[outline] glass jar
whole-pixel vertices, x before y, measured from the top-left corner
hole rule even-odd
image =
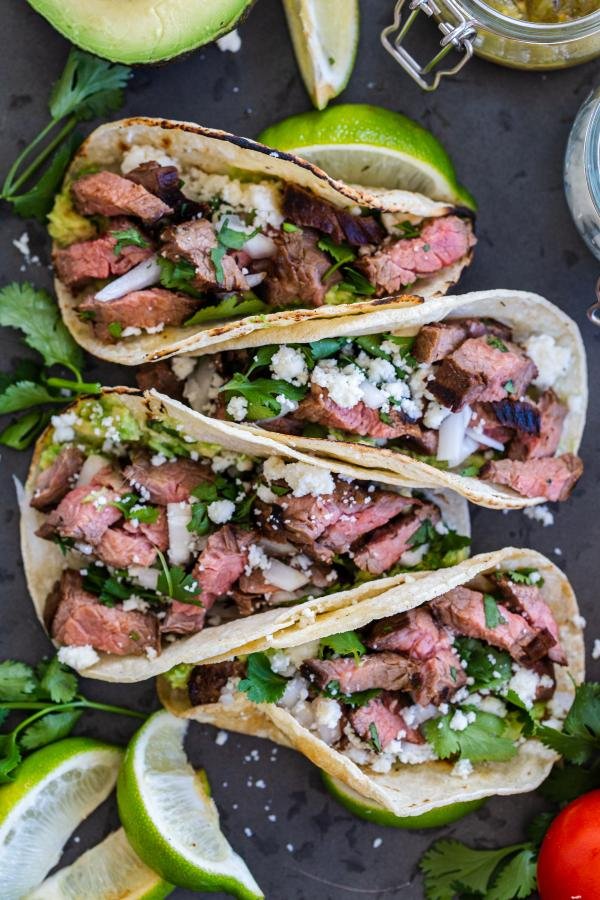
[[[402,14],[407,0],[397,0],[393,24],[382,30],[381,39],[384,46],[413,78],[426,90],[436,90],[442,77],[457,73],[474,53],[490,61],[515,68],[541,70],[563,68],[588,61],[600,55],[600,8],[587,16],[560,24],[536,23],[511,18],[490,7],[482,0],[408,0],[408,16]],[[420,12],[435,19],[442,36],[441,49],[428,64],[420,65],[401,44]],[[440,64],[452,49],[460,54],[460,59],[452,68],[441,69]]]

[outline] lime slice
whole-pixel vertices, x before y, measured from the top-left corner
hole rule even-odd
[[[340,4],[339,0],[282,0],[298,65],[305,85],[314,105],[320,110],[324,109],[330,100],[339,95],[347,85],[355,63],[359,32],[359,11],[358,0],[345,0]]]
[[[119,829],[82,855],[73,864],[62,869],[26,896],[25,900],[82,900],[89,897],[98,900],[163,900],[174,889],[146,866],[133,851],[123,829]]]
[[[162,711],[155,714],[142,726],[128,746],[118,781],[117,794],[120,817],[130,843],[140,858],[168,882],[193,891],[224,891],[244,900],[255,900],[264,896],[241,857],[236,854],[220,831],[218,812],[214,803],[206,791],[204,774],[196,774],[187,760],[183,747],[188,722]]]
[[[366,104],[341,104],[321,112],[313,111],[292,116],[267,128],[259,137],[262,142],[277,149],[293,152],[325,170],[330,176],[351,184],[390,189],[401,189],[421,193],[434,200],[476,208],[476,202],[468,190],[459,184],[453,163],[443,146],[431,133],[416,122],[399,113]]]
[[[441,827],[457,820],[481,807],[484,803],[486,798],[454,803],[415,816],[399,817],[370,799],[364,798],[353,789],[322,770],[321,775],[326,788],[332,795],[336,799],[352,813],[362,818],[377,824],[407,829],[419,829]]]
[[[0,894],[3,900],[16,900],[38,885],[59,860],[63,846],[71,833],[110,793],[115,784],[123,753],[118,748],[87,738],[68,738],[43,748],[29,756],[18,768],[15,782],[0,786]]]

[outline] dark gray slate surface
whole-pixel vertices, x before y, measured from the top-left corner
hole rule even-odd
[[[474,552],[510,545],[534,546],[562,565],[575,586],[587,621],[588,648],[600,634],[597,594],[600,571],[597,544],[600,403],[593,393],[600,379],[600,331],[586,322],[585,309],[591,302],[598,269],[572,226],[562,192],[562,159],[572,117],[600,75],[597,64],[545,75],[505,70],[483,62],[472,62],[462,77],[427,97],[403,75],[379,45],[377,32],[391,18],[392,2],[365,1],[358,64],[343,100],[378,104],[403,111],[433,130],[455,157],[460,176],[480,201],[476,261],[460,285],[463,290],[503,287],[536,290],[566,310],[580,323],[589,355],[592,400],[583,450],[587,471],[570,502],[555,511],[555,526],[545,529],[515,511],[507,515],[474,509]],[[193,728],[189,743],[192,760],[207,767],[228,838],[244,856],[270,900],[342,900],[355,895],[375,898],[423,896],[416,866],[422,852],[439,832],[403,832],[368,824],[352,817],[324,794],[318,772],[300,756],[257,740],[231,735],[223,747],[216,746],[214,729]],[[241,29],[243,45],[239,54],[221,53],[214,45],[167,66],[137,70],[124,112],[188,119],[255,137],[270,122],[309,107],[296,69],[278,0],[260,0]],[[4,172],[20,147],[45,123],[48,89],[63,67],[68,45],[22,1],[3,4],[3,37],[0,58],[0,172]],[[33,663],[51,648],[35,618],[25,587],[17,538],[17,509],[11,476],[25,477],[28,455],[4,451],[2,458],[2,521],[0,658],[17,657]],[[522,839],[522,825],[541,804],[535,796],[491,800],[480,812],[448,828],[444,834],[490,846]],[[33,250],[44,264],[21,270],[22,258],[10,242],[26,229],[23,222],[1,211],[0,283],[24,277],[49,287],[48,246],[43,229],[27,224]],[[84,688],[91,696],[151,709],[156,703],[152,683],[123,688],[88,682]],[[71,861],[83,847],[98,841],[117,823],[114,803],[110,800],[80,829],[81,842],[69,844],[64,860]],[[128,721],[88,716],[80,725],[80,732],[124,742],[133,730]],[[131,381],[132,373],[90,360],[87,373],[111,385]],[[14,333],[0,334],[0,365],[6,367],[24,351]],[[600,678],[600,663],[588,659],[590,677]],[[177,891],[176,898],[192,897],[191,892]]]

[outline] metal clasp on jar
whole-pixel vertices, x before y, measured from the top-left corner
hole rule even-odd
[[[413,79],[426,91],[435,91],[443,77],[457,74],[473,55],[473,41],[477,35],[476,22],[466,17],[459,3],[454,0],[444,0],[444,7],[454,15],[455,21],[451,22],[440,18],[441,10],[435,0],[410,0],[409,8],[411,12],[402,24],[402,10],[406,0],[398,0],[395,7],[393,24],[385,28],[381,33],[381,40],[384,47]],[[434,16],[438,18],[438,27],[443,36],[440,43],[441,49],[426,65],[421,66],[407,50],[402,46],[402,42],[420,12],[424,12],[429,17]],[[452,49],[463,54],[457,63],[453,68],[433,71]],[[431,74],[432,78],[428,80],[424,77]]]
[[[590,321],[595,325],[600,326],[600,278],[599,278],[596,285],[596,301],[593,305],[589,307],[587,311],[587,315]]]

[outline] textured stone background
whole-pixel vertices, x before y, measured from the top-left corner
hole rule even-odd
[[[363,0],[361,41],[355,72],[342,100],[378,104],[403,111],[433,130],[455,158],[460,176],[480,202],[476,259],[460,286],[464,290],[502,287],[535,290],[567,310],[580,324],[589,355],[592,401],[583,450],[587,470],[571,501],[555,512],[555,526],[546,529],[515,511],[507,515],[474,509],[474,552],[510,544],[535,547],[562,565],[576,588],[587,624],[588,647],[599,634],[597,534],[600,404],[593,391],[599,380],[600,331],[587,322],[584,309],[591,303],[598,267],[575,232],[563,197],[562,160],[572,118],[598,78],[597,64],[545,75],[507,70],[474,60],[459,79],[445,83],[437,93],[425,96],[399,69],[378,43],[379,30],[391,20],[393,1]],[[416,868],[420,855],[438,833],[396,831],[368,824],[351,816],[324,793],[317,770],[302,757],[257,740],[231,735],[224,747],[215,745],[215,730],[195,726],[188,737],[192,760],[207,768],[227,836],[244,857],[270,900],[347,900],[350,896],[421,898],[423,889]],[[163,67],[138,69],[129,88],[124,113],[154,115],[191,120],[254,137],[270,122],[310,107],[297,72],[278,0],[259,0],[240,30],[243,44],[239,54],[221,53],[214,45]],[[3,38],[0,59],[0,172],[4,172],[18,151],[46,120],[48,88],[62,69],[68,49],[65,41],[23,2],[3,3]],[[16,503],[11,476],[25,477],[28,455],[4,451],[2,458],[2,521],[0,658],[15,657],[34,662],[50,649],[27,596],[18,546]],[[542,804],[534,795],[490,800],[480,812],[448,828],[444,834],[490,846],[522,839],[522,826]],[[42,228],[27,224],[33,250],[44,264],[27,268],[11,241],[23,233],[25,224],[3,209],[1,215],[0,283],[25,277],[40,285],[50,285],[48,244]],[[114,803],[111,799],[86,823],[66,850],[65,862],[106,834],[117,822]],[[84,688],[90,696],[152,708],[156,702],[152,683],[122,688],[88,681]],[[88,716],[80,723],[80,732],[124,742],[133,730],[128,721]],[[87,374],[108,384],[131,383],[132,372],[89,360]],[[0,366],[23,353],[23,345],[12,332],[0,335]],[[588,659],[590,677],[600,677],[600,663]],[[178,900],[192,896],[191,892],[177,891]],[[415,43],[425,53],[426,40]]]

